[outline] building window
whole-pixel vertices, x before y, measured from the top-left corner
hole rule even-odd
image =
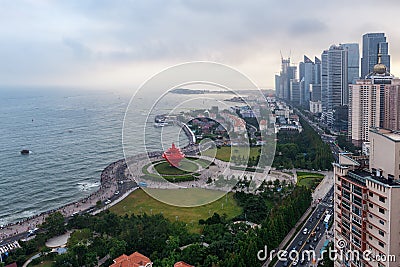
[[[369,192],[369,196],[372,197],[373,197],[373,193],[371,192]]]
[[[385,214],[385,210],[383,208],[379,208],[379,212],[383,214]]]
[[[384,221],[380,219],[380,221],[379,219],[380,224],[384,225],[386,223]]]
[[[384,247],[384,243],[380,241],[378,243],[383,249]]]
[[[373,204],[371,203],[369,203],[369,207],[372,208],[373,208]]]
[[[379,196],[379,201],[380,201],[384,203],[385,203],[385,197]]]
[[[384,232],[381,230],[378,231],[381,236],[384,236]]]
[[[371,235],[369,235],[369,239],[372,240],[373,239]]]

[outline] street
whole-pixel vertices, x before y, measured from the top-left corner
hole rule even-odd
[[[305,250],[314,250],[317,258],[320,256],[320,251],[326,239],[326,225],[324,222],[327,214],[333,215],[333,194],[333,187],[331,187],[327,194],[324,197],[318,204],[304,225],[291,242],[285,249],[286,252],[281,253],[282,258],[287,258],[286,260],[280,261],[278,260],[274,267],[289,267],[299,265],[307,266],[307,265],[313,263],[309,261],[306,253],[303,261],[302,257]],[[292,261],[289,256],[295,256],[297,253],[290,251],[297,251],[300,259]],[[331,215],[331,220],[334,218]]]

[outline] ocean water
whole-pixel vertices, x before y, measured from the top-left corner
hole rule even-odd
[[[57,207],[86,196],[98,188],[100,173],[108,164],[123,157],[121,146],[121,124],[128,99],[112,93],[100,93],[72,91],[48,90],[33,90],[4,90],[0,92],[0,220],[0,224],[14,222],[23,218]],[[28,149],[32,151],[30,155],[20,155],[21,149]]]
[[[98,189],[101,171],[109,164],[124,157],[122,142],[122,129],[124,116],[131,96],[129,92],[122,94],[110,92],[58,89],[14,89],[0,89],[0,224],[7,224],[58,207],[86,196]],[[127,145],[134,147],[129,150],[130,154],[146,152],[143,148],[143,126],[145,121],[152,122],[154,114],[168,112],[178,104],[184,102],[187,96],[173,95],[168,101],[159,104],[148,118],[148,110],[151,103],[144,101],[136,101],[134,106],[129,109],[134,112],[126,117],[132,130]],[[146,146],[148,150],[159,149],[161,142],[165,147],[173,141],[184,147],[188,141],[179,127],[154,128],[150,122],[146,129]],[[203,106],[205,100],[199,100],[199,105],[190,104],[186,109]],[[230,96],[221,94],[208,97],[224,99]],[[33,151],[28,155],[20,155],[22,149]],[[157,141],[162,133],[162,141]],[[207,100],[206,104],[213,104]]]

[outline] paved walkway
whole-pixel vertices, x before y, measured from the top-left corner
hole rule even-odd
[[[57,209],[51,210],[15,223],[6,225],[3,229],[0,230],[0,240],[8,238],[38,227],[39,225],[43,223],[48,215],[58,211],[62,213],[66,217],[70,217],[76,212],[80,212],[88,209],[95,206],[97,201],[103,201],[107,199],[112,197],[118,188],[117,179],[117,172],[125,162],[123,159],[118,161],[111,164],[104,169],[101,175],[101,184],[100,188],[89,196],[85,198],[75,202],[68,204]]]
[[[68,232],[62,235],[54,237],[48,240],[45,244],[47,247],[52,248],[62,247],[66,245],[69,238],[71,234],[71,231],[68,231]]]

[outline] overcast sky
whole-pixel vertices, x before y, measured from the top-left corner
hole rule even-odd
[[[385,32],[389,42],[389,49],[392,59],[392,74],[400,77],[400,32],[397,28],[400,23],[400,0],[374,1],[365,0],[305,1],[290,0],[268,1],[201,0],[197,1],[153,1],[149,0],[135,1],[70,0],[60,1],[10,1],[0,1],[0,87],[15,86],[62,86],[78,88],[96,88],[118,90],[128,90],[137,87],[148,78],[167,67],[184,62],[196,60],[209,60],[229,65],[238,69],[253,79],[258,86],[264,88],[274,88],[274,74],[280,71],[280,50],[285,57],[291,52],[292,62],[297,64],[305,54],[311,58],[318,56],[332,44],[351,42],[361,43],[361,36],[368,32]]]

